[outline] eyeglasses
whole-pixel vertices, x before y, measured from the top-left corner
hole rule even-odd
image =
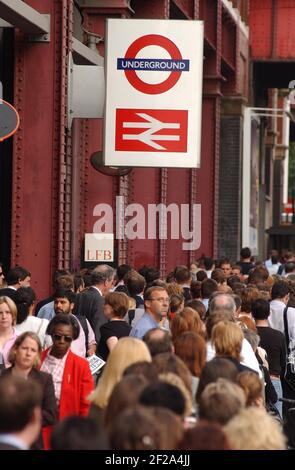
[[[59,341],[60,341],[63,337],[65,341],[69,343],[72,342],[73,338],[70,336],[64,335],[54,334],[53,337],[54,340]]]
[[[157,301],[163,303],[169,303],[170,301],[170,299],[168,298],[149,298],[151,299],[146,299],[152,301]]]

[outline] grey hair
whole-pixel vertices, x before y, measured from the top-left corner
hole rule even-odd
[[[223,293],[215,293],[212,297],[209,303],[209,311],[210,315],[214,313],[223,312],[227,312],[234,315],[234,314],[236,310],[236,306],[235,301],[232,295]]]
[[[260,337],[255,331],[248,329],[247,329],[243,331],[245,339],[249,342],[253,350],[256,351],[256,350],[259,345],[260,341]]]
[[[115,269],[108,265],[104,264],[100,265],[99,265],[95,268],[93,270],[91,274],[91,281],[93,285],[98,285],[103,283],[106,281],[111,281],[114,277],[116,272]]]

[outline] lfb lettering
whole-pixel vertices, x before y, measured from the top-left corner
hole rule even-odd
[[[86,261],[108,261],[112,259],[111,251],[109,250],[87,250],[87,257]]]

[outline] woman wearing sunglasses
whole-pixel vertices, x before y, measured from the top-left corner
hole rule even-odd
[[[55,424],[57,417],[57,408],[52,376],[49,374],[38,370],[36,366],[39,366],[41,353],[42,349],[39,337],[34,332],[25,332],[16,338],[15,342],[10,351],[9,356],[9,360],[12,366],[3,370],[1,377],[9,375],[19,376],[25,378],[29,378],[39,383],[42,390],[42,427]],[[34,449],[42,449],[43,447],[42,436],[41,433],[36,443],[31,447]]]
[[[87,360],[71,352],[70,348],[72,341],[78,338],[80,330],[79,324],[74,316],[65,314],[57,314],[50,322],[48,326],[47,332],[52,338],[52,346],[42,353],[41,362],[41,370],[52,374],[58,408],[58,418],[60,420],[70,415],[74,415],[87,416],[90,404],[87,398],[94,388],[93,380]],[[51,429],[46,429],[43,435],[45,447],[48,446]]]

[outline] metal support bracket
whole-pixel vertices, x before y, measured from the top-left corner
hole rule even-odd
[[[28,40],[31,42],[50,42],[50,14],[43,14],[42,16],[46,17],[48,22],[48,32],[40,34],[32,34],[28,36]]]

